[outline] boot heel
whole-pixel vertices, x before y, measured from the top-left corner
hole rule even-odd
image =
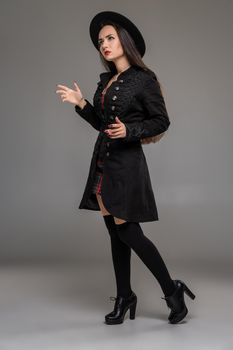
[[[194,300],[195,298],[195,296],[191,291],[186,285],[184,282],[184,290],[187,295],[192,299]]]
[[[137,302],[134,303],[134,304],[130,306],[130,319],[135,319],[135,315]]]

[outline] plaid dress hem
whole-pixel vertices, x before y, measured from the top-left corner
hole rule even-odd
[[[92,189],[92,193],[97,194],[101,194],[101,189],[103,177],[103,160],[99,158],[98,160],[97,158],[97,164],[95,176],[94,183]]]

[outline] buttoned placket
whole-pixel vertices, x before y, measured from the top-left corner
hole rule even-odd
[[[113,114],[112,114],[108,117],[106,117],[106,112],[104,109],[104,100],[107,90],[111,87],[113,87],[112,84],[116,83],[120,83],[114,86],[114,88],[115,92],[120,90],[120,86],[118,86],[124,82],[124,80],[122,79],[118,79],[120,80],[113,81],[111,85],[106,90],[106,88],[102,91],[101,96],[101,105],[103,116],[104,126],[102,131],[104,134],[104,138],[102,142],[104,143],[104,146],[106,146],[106,156],[109,157],[110,155],[110,141],[106,141],[105,138],[108,137],[104,132],[105,129],[109,127],[107,126],[112,122],[114,121],[116,116]],[[112,97],[112,99],[111,99],[113,102],[117,100],[118,97],[116,92]],[[115,104],[113,104],[109,106],[111,107],[110,108],[113,113],[116,109],[116,105]]]

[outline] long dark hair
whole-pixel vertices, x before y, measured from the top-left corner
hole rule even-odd
[[[130,64],[131,65],[139,67],[155,75],[159,85],[162,94],[161,84],[158,78],[154,72],[144,63],[140,54],[136,46],[134,41],[128,31],[118,24],[111,21],[107,20],[101,23],[101,28],[107,25],[112,25],[115,29],[117,33],[122,46],[124,52]],[[105,69],[112,72],[114,74],[118,73],[114,62],[108,61],[106,60],[99,50],[99,52],[101,61]],[[163,136],[165,132],[158,135],[142,139],[141,140],[142,144],[154,143],[159,141]]]

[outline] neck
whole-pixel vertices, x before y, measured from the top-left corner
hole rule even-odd
[[[124,69],[116,70],[118,71],[117,75],[121,74],[123,72],[128,69],[131,65],[126,66]]]
[[[122,58],[118,58],[118,60],[114,62],[117,72],[117,76],[118,75],[129,68],[131,66],[127,59],[125,58],[127,57],[120,57]]]

